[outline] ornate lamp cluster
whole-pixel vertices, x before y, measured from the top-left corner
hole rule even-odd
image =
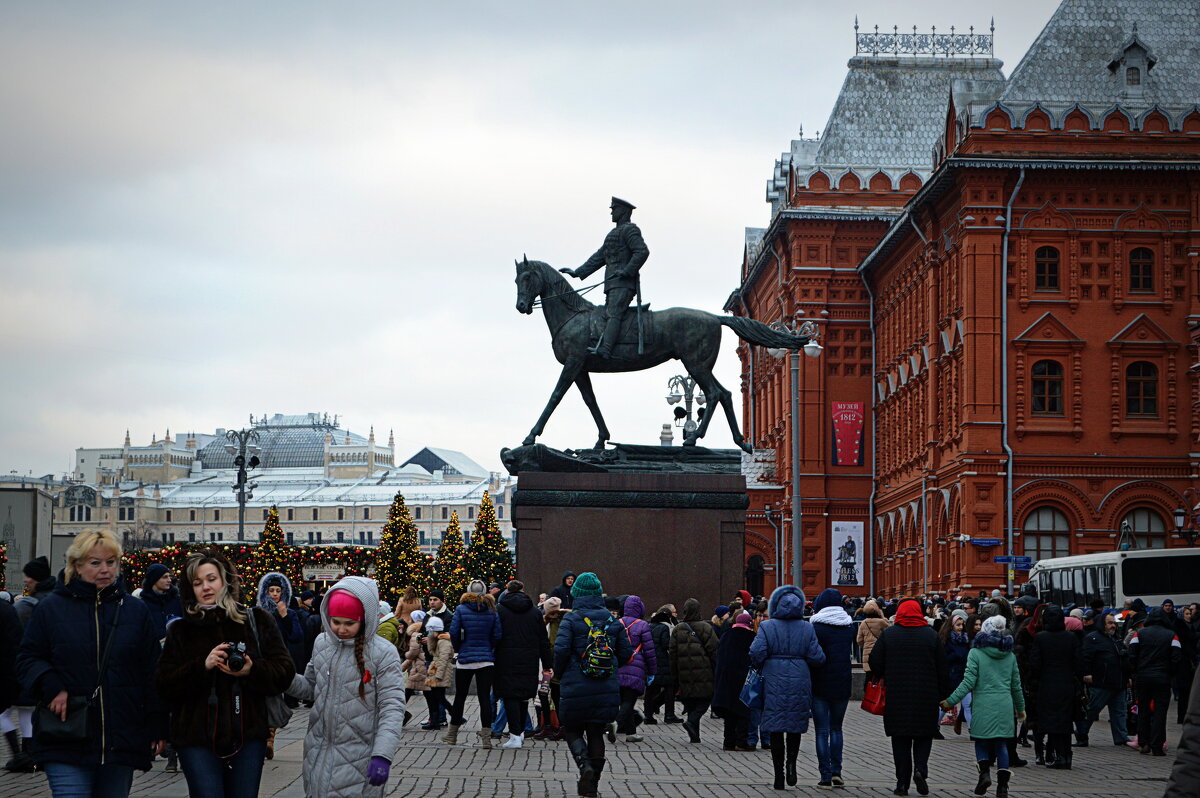
[[[874,26],[874,32],[860,32],[859,20],[855,18],[856,55],[887,55],[980,56],[994,56],[994,18],[988,34],[976,33],[972,25],[967,34],[958,33],[953,25],[948,33],[938,33],[935,25],[929,33],[920,33],[915,25],[910,33],[899,34],[898,26],[893,26],[893,33],[880,32],[878,25]]]

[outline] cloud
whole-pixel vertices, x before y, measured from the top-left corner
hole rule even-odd
[[[540,412],[558,374],[545,324],[514,311],[512,259],[524,254],[563,266],[576,266],[599,246],[608,227],[608,196],[632,199],[652,254],[643,272],[645,297],[656,309],[686,305],[718,312],[737,280],[745,226],[766,224],[763,182],[801,123],[810,132],[824,125],[850,53],[850,16],[817,3],[699,4],[674,1],[654,4],[464,3],[425,5],[387,3],[191,4],[10,4],[0,34],[0,105],[7,110],[0,138],[0,334],[6,342],[5,377],[21,389],[0,395],[0,435],[7,467],[60,472],[74,447],[118,444],[129,427],[138,441],[163,432],[237,426],[250,413],[329,411],[356,431],[394,427],[400,441],[457,448],[498,469],[498,449],[519,442]],[[670,409],[662,399],[675,362],[641,374],[596,377],[596,392],[615,439],[653,444]],[[544,440],[562,447],[591,444],[595,425],[573,391],[552,418]],[[1012,47],[1017,55],[1050,10],[1028,1],[1004,8],[1028,30]],[[727,334],[716,372],[728,389],[740,390],[739,367]],[[960,3],[926,2],[917,16],[960,18]],[[871,0],[862,13],[890,21],[895,7]],[[708,442],[730,445],[724,420],[715,419]],[[969,13],[983,23],[993,6],[975,2]]]

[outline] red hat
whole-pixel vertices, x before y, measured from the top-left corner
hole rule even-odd
[[[348,591],[339,589],[330,592],[325,600],[328,606],[328,614],[331,618],[336,617],[359,621],[364,620],[364,612],[361,602]]]

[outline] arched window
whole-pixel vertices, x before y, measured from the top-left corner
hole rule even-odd
[[[1129,292],[1154,292],[1154,254],[1149,248],[1139,247],[1131,251],[1129,257]]]
[[[1126,81],[1128,86],[1137,86],[1141,84],[1141,76],[1139,68],[1135,67],[1128,67],[1126,70]]]
[[[1060,287],[1059,274],[1060,256],[1059,251],[1055,247],[1045,246],[1036,250],[1035,257],[1035,290],[1042,291],[1058,291]]]
[[[1063,366],[1054,360],[1043,360],[1035,363],[1031,370],[1031,412],[1035,415],[1063,415]]]
[[[1128,513],[1122,521],[1130,525],[1138,545],[1141,548],[1166,548],[1166,542],[1165,525],[1163,519],[1155,510],[1148,508],[1136,508]]]
[[[1140,361],[1129,365],[1126,370],[1126,416],[1158,417],[1157,397],[1158,393],[1158,378],[1157,367],[1150,362]]]
[[[1033,510],[1026,520],[1023,529],[1023,537],[1024,555],[1032,558],[1034,562],[1047,558],[1067,556],[1070,554],[1070,532],[1067,517],[1060,511],[1052,507],[1040,507]]]

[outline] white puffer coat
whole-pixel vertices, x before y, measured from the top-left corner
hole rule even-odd
[[[323,632],[315,642],[313,653],[304,674],[295,676],[287,694],[302,700],[313,701],[304,748],[303,777],[306,797],[368,796],[374,798],[384,795],[384,785],[373,787],[367,783],[367,771],[372,757],[379,756],[392,762],[400,743],[405,711],[404,676],[396,647],[376,634],[379,600],[375,581],[354,575],[341,579],[331,590],[346,590],[361,602],[365,610],[364,666],[371,676],[365,687],[365,700],[359,697],[358,689],[361,677],[354,655],[355,639],[339,640],[332,630],[325,600],[320,609]]]

